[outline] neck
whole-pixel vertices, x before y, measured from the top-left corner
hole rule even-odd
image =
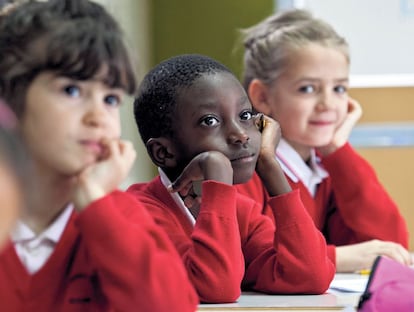
[[[300,156],[304,161],[305,162],[308,164],[310,160],[312,147],[302,145],[292,141],[288,140],[285,138],[284,138],[288,143]]]
[[[22,212],[21,220],[36,233],[40,233],[48,227],[64,209],[70,201],[70,196],[75,180],[73,177],[63,176],[58,176],[35,168],[33,183],[31,184],[29,198],[27,208]]]

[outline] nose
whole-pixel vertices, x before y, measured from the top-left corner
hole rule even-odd
[[[333,104],[333,99],[329,90],[323,90],[320,94],[318,99],[317,108],[321,110],[326,110],[332,108],[334,103]]]
[[[246,131],[239,123],[235,122],[233,123],[232,123],[228,137],[229,143],[234,144],[241,144],[241,145],[245,144],[250,140],[249,136]]]
[[[102,127],[106,122],[106,113],[105,109],[104,104],[103,102],[97,99],[90,99],[86,105],[85,104],[86,110],[84,116],[84,122],[87,126],[94,127]]]

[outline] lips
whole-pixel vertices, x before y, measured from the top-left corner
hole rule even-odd
[[[254,160],[255,154],[253,153],[248,153],[240,155],[239,155],[232,158],[231,161],[232,163],[237,162],[250,162]]]
[[[333,121],[310,121],[309,123],[312,125],[318,125],[323,126],[335,124],[334,123]]]
[[[81,140],[80,142],[82,146],[89,150],[90,151],[98,155],[102,154],[102,153],[104,149],[103,145],[98,141],[92,140]]]

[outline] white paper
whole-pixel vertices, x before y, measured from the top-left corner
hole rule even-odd
[[[334,279],[330,285],[330,289],[343,292],[358,292],[362,293],[365,289],[368,281],[368,277],[366,278],[360,278],[350,279],[336,280]]]

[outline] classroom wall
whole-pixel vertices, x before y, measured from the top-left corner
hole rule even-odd
[[[242,50],[234,51],[238,34],[237,29],[248,27],[256,23],[273,12],[274,0],[253,1],[249,0],[226,1],[220,0],[198,1],[190,0],[153,0],[153,16],[152,20],[153,36],[153,64],[175,55],[185,53],[196,53],[205,54],[214,58],[225,64],[239,76],[242,66],[241,60]]]
[[[413,192],[414,164],[414,146],[408,146],[404,147],[387,147],[367,148],[361,147],[357,148],[361,155],[367,159],[375,169],[380,180],[401,209],[401,211],[407,222],[410,234],[410,250],[414,250],[414,201],[412,196]],[[355,88],[350,90],[350,95],[360,102],[364,112],[359,124],[374,123],[389,123],[410,122],[414,123],[414,87],[392,87],[388,88]]]

